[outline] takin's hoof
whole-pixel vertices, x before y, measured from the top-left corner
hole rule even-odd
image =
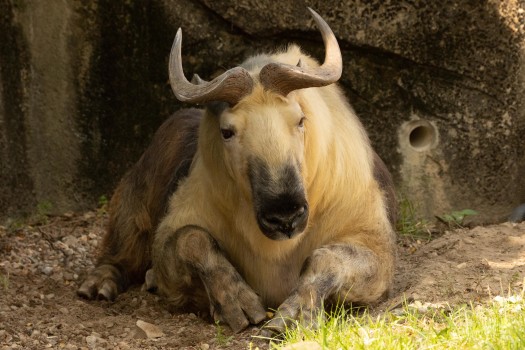
[[[257,324],[266,319],[266,311],[262,305],[259,298],[248,286],[245,290],[240,290],[237,294],[237,298],[227,298],[227,302],[218,303],[216,302],[210,304],[210,313],[216,322],[225,322],[235,334],[243,330],[251,324]]]
[[[158,290],[157,289],[157,285],[154,270],[150,269],[146,272],[145,277],[145,281],[143,285],[143,290],[153,293]]]
[[[83,298],[90,300],[96,299],[101,300],[114,301],[120,292],[119,286],[116,281],[120,275],[115,267],[108,265],[101,265],[90,272],[86,279],[85,279],[77,290],[77,295]]]
[[[96,279],[90,278],[91,276],[83,282],[77,291],[77,295],[86,299],[93,300],[95,299],[100,300],[114,301],[119,293],[118,292],[118,288],[115,282],[111,280],[106,280],[99,283]]]
[[[262,336],[270,338],[277,336],[286,332],[287,330],[295,327],[299,324],[306,328],[314,330],[319,328],[319,322],[322,322],[324,318],[324,313],[322,305],[320,301],[314,302],[310,299],[302,299],[299,294],[294,293],[280,305],[273,318],[263,326],[261,333]],[[305,295],[312,295],[309,293],[305,293]]]

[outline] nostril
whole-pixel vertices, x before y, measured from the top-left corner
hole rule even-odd
[[[281,224],[282,222],[280,218],[276,216],[264,216],[263,219],[265,223],[269,226],[277,226]]]
[[[306,214],[308,209],[306,205],[298,209],[293,216],[292,219],[292,220],[296,221],[294,220],[302,219],[305,214]]]
[[[261,215],[260,218],[260,223],[267,231],[272,232],[280,230],[283,225],[283,223],[278,216],[274,215]]]

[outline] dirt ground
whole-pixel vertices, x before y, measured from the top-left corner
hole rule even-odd
[[[81,300],[74,292],[86,269],[93,267],[94,254],[104,232],[106,217],[102,212],[90,212],[83,214],[40,219],[38,224],[0,226],[0,349],[92,349],[96,348],[125,349],[243,349],[268,347],[267,342],[253,337],[260,330],[255,326],[240,334],[232,335],[227,327],[218,327],[209,320],[198,315],[168,312],[156,296],[143,291],[138,286],[119,296],[114,303]],[[399,238],[399,258],[394,296],[390,300],[371,311],[378,312],[407,298],[415,305],[423,309],[430,305],[458,304],[483,302],[496,294],[507,294],[509,286],[515,291],[522,291],[525,275],[525,224],[504,224],[449,231],[430,241]],[[151,324],[147,333],[137,326],[137,320]]]

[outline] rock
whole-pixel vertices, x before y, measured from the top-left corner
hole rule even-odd
[[[49,266],[45,266],[41,268],[41,272],[46,275],[48,276],[52,274],[53,270],[53,268]]]
[[[164,334],[160,328],[155,325],[141,320],[137,320],[136,324],[141,330],[145,332],[147,338],[152,339],[159,338],[164,336]]]
[[[131,349],[130,345],[127,343],[122,341],[117,344],[118,348],[122,350],[126,350]]]
[[[78,239],[75,237],[71,235],[65,236],[67,237],[62,238],[62,241],[65,245],[70,247],[75,246],[78,244]]]
[[[67,272],[67,271],[63,273],[63,276],[64,280],[68,281],[72,281],[76,278],[74,278],[74,274],[70,272]]]
[[[94,349],[99,345],[106,343],[106,341],[97,335],[93,334],[88,336],[85,339],[87,344],[90,349]]]
[[[87,2],[50,2],[26,1],[22,7],[15,2],[0,2],[0,9],[5,51],[11,53],[0,57],[0,65],[5,68],[0,84],[10,97],[0,100],[0,121],[11,127],[0,129],[0,136],[9,151],[1,152],[0,218],[31,208],[43,198],[50,201],[57,212],[88,206],[95,193],[108,193],[130,163],[136,160],[150,136],[166,115],[180,107],[166,84],[167,72],[163,64],[178,25],[184,28],[183,53],[187,67],[209,79],[217,69],[228,68],[244,59],[248,52],[272,50],[295,40],[315,57],[322,57],[321,39],[302,1],[239,0],[235,1],[152,0],[150,6],[124,6],[119,2],[103,2],[99,7]],[[474,203],[483,210],[478,218],[488,221],[496,215],[507,215],[525,194],[519,184],[525,173],[521,148],[524,128],[523,49],[523,9],[517,0],[459,2],[455,0],[417,2],[405,0],[387,2],[378,0],[345,2],[332,0],[315,2],[315,10],[326,19],[340,41],[345,63],[341,81],[355,109],[362,118],[379,153],[388,163],[400,185],[405,181],[415,199],[428,198],[419,202],[423,212],[443,212],[452,202],[457,208]],[[411,147],[410,140],[425,143],[428,128],[421,124],[401,138],[398,132],[405,121],[426,120],[439,134],[431,148]],[[117,99],[112,95],[114,86],[131,88]],[[30,85],[23,79],[25,71],[33,72]],[[407,142],[407,149],[400,147],[399,141]],[[77,28],[74,34],[62,28]],[[98,123],[99,118],[107,118],[108,123]],[[128,55],[129,49],[141,54]],[[414,181],[418,174],[425,181]],[[114,111],[101,116],[99,111]],[[83,74],[75,74],[77,67]]]
[[[458,269],[462,269],[466,267],[468,265],[466,264],[468,263],[464,262],[459,264],[455,267]]]

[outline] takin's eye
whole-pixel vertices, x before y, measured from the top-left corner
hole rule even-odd
[[[304,123],[306,119],[306,117],[302,117],[299,122],[298,125],[299,128],[303,128],[304,127]]]
[[[227,128],[222,128],[220,129],[222,137],[226,141],[232,138],[235,134],[234,130]]]

